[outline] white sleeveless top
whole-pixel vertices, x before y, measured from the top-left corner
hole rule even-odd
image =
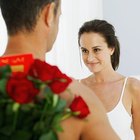
[[[107,115],[112,127],[121,139],[122,140],[134,140],[134,134],[132,129],[131,128],[132,116],[129,115],[124,106],[122,102],[122,100],[124,93],[125,87],[127,80],[127,78],[125,78],[124,84],[122,90],[121,96],[119,101],[118,103],[113,110],[107,113]]]

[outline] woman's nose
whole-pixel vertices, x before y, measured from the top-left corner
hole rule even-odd
[[[95,57],[94,56],[92,53],[89,53],[87,61],[88,60],[90,62],[94,60]]]

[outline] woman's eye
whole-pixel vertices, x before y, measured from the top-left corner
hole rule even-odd
[[[95,48],[94,51],[95,53],[100,51],[100,49],[99,48]]]
[[[81,53],[87,53],[89,52],[85,49],[80,50],[83,52]]]

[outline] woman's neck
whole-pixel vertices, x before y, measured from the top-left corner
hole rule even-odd
[[[103,71],[96,73],[92,76],[91,77],[94,82],[99,83],[106,83],[120,80],[121,79],[125,77],[123,76],[112,69],[111,69],[107,71]]]

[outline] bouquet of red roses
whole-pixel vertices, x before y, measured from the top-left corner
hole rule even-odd
[[[27,72],[12,72],[10,65],[1,66],[0,69],[0,139],[3,140],[57,140],[57,132],[63,130],[61,126],[61,121],[68,116],[75,115],[78,117],[82,118],[86,117],[89,113],[88,107],[87,106],[81,97],[76,97],[68,108],[66,104],[66,101],[60,98],[59,94],[65,91],[72,80],[67,76],[60,71],[56,66],[52,66],[43,61],[38,60],[36,59],[32,64]]]

